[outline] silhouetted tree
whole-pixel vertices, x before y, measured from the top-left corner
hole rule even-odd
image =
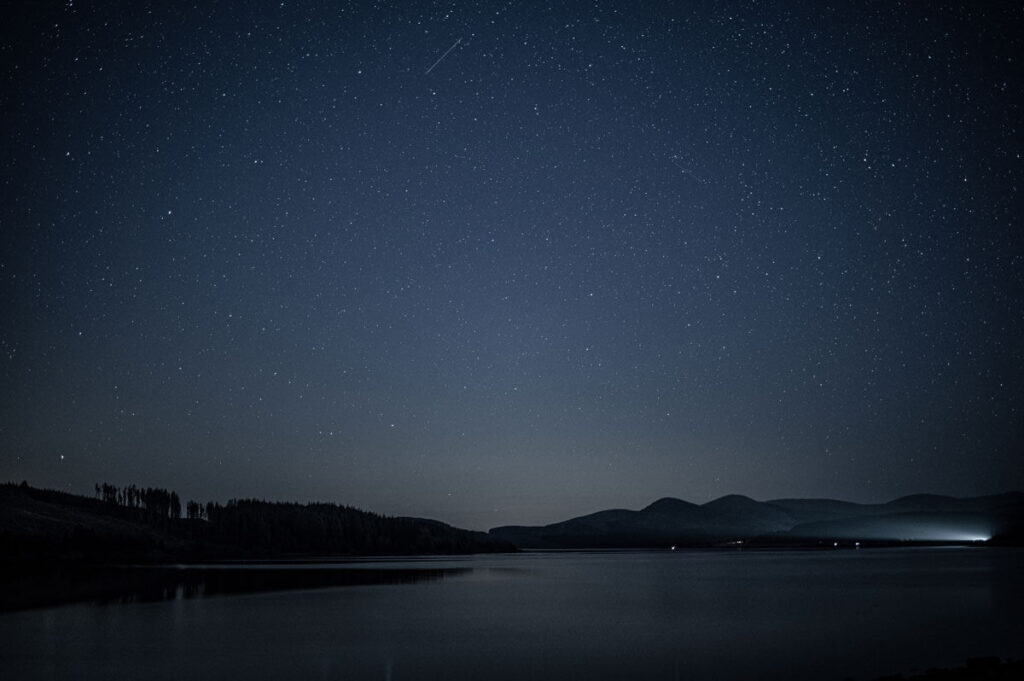
[[[345,554],[459,553],[508,549],[490,542],[485,535],[457,529],[437,522],[399,518],[389,518],[350,507],[319,503],[312,504],[276,503],[250,499],[232,499],[223,505],[210,501],[203,504],[190,499],[185,506],[188,520],[206,519],[206,523],[181,523],[182,504],[177,492],[159,488],[141,488],[131,485],[121,488],[101,482],[93,487],[104,502],[111,504],[119,514],[147,523],[168,534],[223,546],[234,546],[257,555],[298,554],[338,555]]]

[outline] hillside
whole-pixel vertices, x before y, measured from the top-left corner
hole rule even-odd
[[[1021,544],[1024,524],[1024,493],[1015,493],[971,498],[958,498],[929,495],[913,495],[882,504],[861,504],[829,499],[784,499],[762,502],[739,495],[730,495],[699,505],[673,498],[663,498],[638,511],[617,509],[603,511],[544,526],[507,526],[490,529],[490,537],[526,548],[637,548],[648,547],[738,545],[805,546],[839,542],[871,544],[912,543],[956,543],[986,541],[994,543]]]
[[[0,555],[5,563],[49,561],[154,563],[227,559],[341,555],[370,555],[451,554],[513,550],[512,546],[481,533],[463,530],[432,520],[387,517],[335,504],[278,503],[253,500],[233,500],[224,505],[210,503],[202,507],[189,503],[188,518],[177,517],[172,508],[161,501],[178,497],[162,490],[122,490],[101,500],[22,485],[0,484]]]

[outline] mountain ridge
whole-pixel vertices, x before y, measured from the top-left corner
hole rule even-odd
[[[829,498],[757,500],[738,494],[726,495],[700,505],[673,497],[663,497],[639,510],[608,509],[542,526],[503,526],[490,529],[491,538],[510,542],[521,548],[622,548],[756,544],[773,545],[786,544],[801,545],[843,541],[871,543],[913,542],[948,543],[988,541],[1020,544],[1024,519],[1024,492],[1015,491],[975,497],[954,497],[930,494],[912,494],[878,504],[862,504]]]

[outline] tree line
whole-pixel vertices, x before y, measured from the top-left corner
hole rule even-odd
[[[120,487],[100,482],[95,487],[96,498],[115,511],[145,522],[177,537],[201,544],[238,547],[254,555],[316,554],[323,555],[369,554],[469,553],[512,549],[510,545],[495,543],[484,533],[458,529],[439,522],[421,519],[388,517],[347,506],[327,503],[304,504],[233,498],[226,503],[188,501],[185,505],[185,518],[181,517],[182,505],[176,492],[158,488],[143,488],[132,485]]]
[[[127,508],[142,510],[148,515],[156,519],[175,519],[181,517],[181,504],[180,499],[176,492],[158,488],[140,488],[133,484],[120,488],[105,482],[94,484],[96,497],[110,504]]]

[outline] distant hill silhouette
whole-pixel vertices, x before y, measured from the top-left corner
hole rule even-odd
[[[860,542],[864,545],[900,543],[959,543],[985,540],[992,543],[1021,544],[1024,524],[1024,493],[1012,492],[1006,494],[969,498],[957,498],[934,495],[912,495],[883,504],[861,504],[829,499],[784,499],[760,502],[741,495],[728,495],[702,505],[665,497],[638,511],[616,509],[603,511],[544,526],[503,526],[489,531],[493,539],[509,542],[521,548],[648,548],[673,546],[758,545],[810,545]]]
[[[349,507],[323,503],[304,504],[232,499],[226,505],[187,503],[188,517],[180,517],[181,506],[175,493],[162,490],[97,486],[98,499],[22,485],[0,484],[0,563],[63,561],[100,563],[123,562],[151,563],[227,559],[279,558],[304,556],[454,554],[515,550],[511,545],[481,532],[466,531],[432,520],[383,516]]]

